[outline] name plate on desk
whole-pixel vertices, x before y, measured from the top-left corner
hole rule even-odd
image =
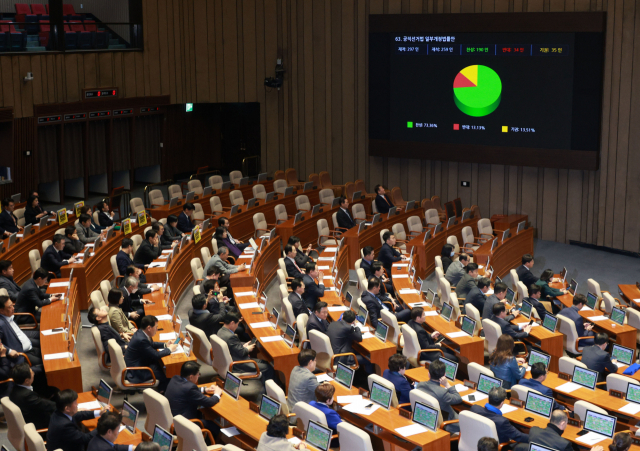
[[[582,426],[581,422],[579,418],[574,418],[568,417],[568,425],[575,426],[579,428]]]
[[[524,406],[524,401],[517,399],[516,399],[512,397],[510,400],[510,404],[517,407],[523,408]],[[512,395],[513,397],[513,393],[512,391]]]
[[[293,435],[299,439],[303,441],[305,440],[305,431],[299,428],[295,427],[293,427],[292,430]]]
[[[568,373],[559,372],[558,374],[559,378],[564,380],[571,381],[571,375],[567,374]]]
[[[625,394],[623,392],[611,389],[609,391],[609,395],[617,398],[624,399]]]
[[[359,394],[364,398],[369,398],[369,393],[368,391],[361,388],[359,388]]]
[[[465,386],[474,390],[478,389],[477,388],[477,384],[471,381],[465,379],[463,382],[464,386]]]
[[[258,405],[253,402],[250,401],[249,404],[250,411],[251,410],[255,412],[258,413],[260,412],[260,409]]]
[[[412,413],[403,409],[398,409],[399,413],[400,416],[409,419],[411,419]]]

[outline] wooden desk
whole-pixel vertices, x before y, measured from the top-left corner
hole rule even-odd
[[[511,230],[511,234],[514,235],[517,230],[518,224],[523,221],[528,221],[528,215],[522,214],[507,215],[509,216],[493,217],[491,218],[492,228],[496,231],[503,231],[508,229]]]
[[[136,428],[135,430],[135,434],[131,434],[128,430],[125,429],[121,432],[118,435],[115,442],[116,444],[137,446],[142,440],[142,432]],[[78,392],[78,404],[96,401],[96,398],[92,392]],[[85,420],[81,423],[90,431],[93,431],[97,427],[98,419]]]
[[[78,295],[78,283],[74,277],[69,292],[69,299],[64,301],[56,301],[44,307],[41,312],[40,327],[40,346],[45,371],[49,385],[57,387],[62,390],[70,388],[79,393],[83,391],[81,364],[79,360],[77,350],[73,347],[72,334],[76,336],[76,341],[80,340],[79,334],[80,328],[80,313]],[[67,352],[73,349],[74,358],[72,362],[69,358],[50,360],[44,360],[45,355]],[[63,333],[45,336],[42,331],[62,327],[70,328],[67,336]],[[66,293],[68,287],[48,287],[47,294]],[[65,320],[64,315],[67,308],[66,302],[69,302],[69,318]],[[52,283],[69,281],[61,279],[52,279]]]
[[[636,309],[640,309],[640,291],[635,284],[619,284],[618,286],[620,297],[630,305],[635,307]]]
[[[563,356],[564,345],[563,344],[563,334],[557,331],[552,333],[540,325],[537,327],[533,327],[527,339],[527,341],[538,344],[541,350],[552,356],[549,365],[549,370],[558,373],[559,358]],[[529,319],[520,314],[518,317],[511,321],[514,324],[528,323]]]
[[[491,254],[492,241],[488,241],[479,247],[474,253],[474,261],[481,265],[486,265],[487,260],[490,256],[490,266],[494,269],[492,279],[496,276],[503,277],[508,274],[511,269],[515,268],[521,264],[522,255],[527,254],[533,255],[534,251],[533,239],[534,233],[534,228],[529,228],[516,235],[513,235],[502,243],[501,241]]]
[[[415,248],[414,253],[414,260],[418,273],[418,277],[425,279],[430,274],[435,271],[435,257],[441,255],[442,248],[446,243],[447,237],[455,235],[459,243],[463,243],[462,236],[462,229],[469,225],[476,234],[478,218],[472,218],[465,221],[454,224],[451,228],[445,230],[431,237],[425,244],[424,239],[425,233],[421,234],[407,243],[407,249]]]

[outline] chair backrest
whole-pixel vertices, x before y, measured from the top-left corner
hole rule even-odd
[[[362,430],[346,422],[343,421],[337,424],[337,429],[340,439],[340,445],[342,449],[348,450],[369,451],[373,451],[373,448],[370,435]]]
[[[398,240],[406,240],[407,238],[406,232],[403,224],[401,223],[397,223],[392,226],[392,232]]]
[[[438,415],[437,426],[439,427],[443,420],[443,419],[439,402],[436,398],[422,390],[411,390],[409,394],[410,398],[411,409],[414,410],[416,401],[421,402],[430,406],[438,411]]]
[[[360,192],[364,195],[366,195],[368,194],[366,190],[365,183],[362,179],[358,179],[354,182],[355,184],[355,191],[362,191]]]
[[[285,284],[285,286],[287,282],[286,277],[286,273],[281,269],[277,269],[276,272],[278,279],[279,284]]]
[[[241,190],[234,190],[229,193],[229,195],[230,201],[232,205],[244,205],[244,198]]]
[[[449,303],[452,307],[453,311],[450,320],[453,321],[457,321],[461,314],[458,298],[456,293],[449,291]],[[443,278],[443,289],[445,281],[450,288],[449,282]]]
[[[362,203],[352,204],[352,213],[354,220],[360,219],[362,220],[366,220],[366,211],[364,206]]]
[[[329,204],[333,203],[332,202],[335,197],[334,193],[332,189],[321,189],[319,193],[319,197],[320,203]]]
[[[133,254],[134,256],[138,248],[141,244],[143,239],[141,235],[133,235],[132,234],[131,239],[133,242],[132,256]]]
[[[201,430],[195,423],[193,423],[181,415],[176,415],[173,420],[176,435],[178,436],[178,449],[183,450],[203,451],[207,451],[208,447],[204,440]]]
[[[111,364],[110,371],[111,378],[115,381],[116,386],[122,390],[126,389],[122,383],[122,372],[125,370],[126,366],[121,348],[113,338],[108,341],[108,350]]]
[[[355,188],[355,184],[352,182],[347,182],[345,185],[345,197],[350,201],[351,201],[356,191]]]
[[[372,214],[374,214],[379,213],[377,207],[375,203],[375,198],[373,198],[371,202],[371,208]]]
[[[576,347],[576,341],[579,337],[574,321],[570,319],[563,315],[557,315],[558,323],[558,331],[563,334],[563,342],[565,350],[573,354],[577,354],[582,353]]]
[[[222,447],[221,451],[243,451],[242,449],[232,444],[227,444]]]
[[[295,204],[298,211],[304,210],[306,211],[310,211],[311,209],[311,205],[309,199],[307,195],[301,194],[303,195],[298,195],[295,199]]]
[[[274,380],[267,380],[265,383],[266,395],[277,401],[281,404],[281,413],[285,415],[289,415],[289,411],[285,394],[281,387],[276,384]]]
[[[618,303],[610,294],[606,292],[602,292],[602,299],[600,305],[600,309],[605,311],[607,314],[611,314],[612,308],[618,305]],[[629,311],[633,309],[628,309]]]
[[[427,209],[425,213],[425,217],[427,225],[435,225],[439,223],[440,221],[438,210],[434,208],[430,209]]]
[[[559,372],[562,372],[571,375],[573,374],[574,368],[576,366],[587,369],[586,365],[576,359],[566,356],[564,356],[559,359]]]
[[[110,258],[110,263],[111,267],[114,277],[115,278],[120,275],[117,263],[117,255],[112,255]]]
[[[605,415],[609,415],[607,411],[595,405],[583,400],[579,400],[574,403],[574,413],[578,415],[581,421],[584,421],[586,417],[586,411],[589,410],[594,411],[597,413]]]
[[[210,186],[211,186],[213,190],[217,190],[221,189],[224,182],[222,176],[218,175],[214,175],[210,177],[209,176],[208,182]]]
[[[253,220],[254,228],[257,232],[259,228],[263,231],[268,229],[268,226],[264,213],[260,212],[253,215]]]
[[[463,245],[470,244],[474,243],[474,236],[472,228],[470,226],[467,226],[463,227],[461,232],[463,243]]]
[[[640,342],[640,312],[632,308],[626,309],[627,314],[626,318],[629,326],[636,328],[637,331],[636,342]]]
[[[284,258],[279,258],[278,261],[279,268],[283,271],[285,275],[287,274],[286,267],[284,260]]]
[[[316,408],[310,405],[303,401],[300,401],[295,404],[293,408],[293,413],[295,413],[297,417],[298,424],[305,432],[308,428],[309,421],[312,420],[324,425],[327,426],[326,416],[323,412]]]
[[[477,335],[482,323],[482,320],[480,312],[477,309],[472,303],[467,303],[465,306],[465,312],[467,316],[476,321],[474,331],[474,335],[478,336]]]
[[[477,225],[479,234],[493,235],[493,228],[492,228],[490,219],[486,218],[483,218],[478,221]]]
[[[166,397],[152,389],[147,388],[142,392],[145,407],[147,412],[147,416],[145,422],[145,430],[150,432],[153,431],[156,424],[170,432],[173,423],[173,419],[169,402]]]
[[[436,255],[438,256],[435,256],[435,263],[437,268],[439,268],[444,272],[442,261],[442,257],[440,255]]]
[[[436,280],[438,288],[438,295],[442,303],[450,303],[451,291],[450,287],[450,283],[447,281],[445,277],[438,274],[438,279]]]
[[[284,311],[286,323],[292,326],[293,326],[296,320],[291,303],[289,301],[285,296],[282,300],[282,310]]]
[[[111,289],[111,285],[110,281],[106,280],[102,280],[104,281],[101,281],[99,287],[100,287],[100,291],[102,295],[103,301],[106,305],[108,302],[108,298],[109,292]]]
[[[194,205],[194,210],[192,218],[193,220],[197,220],[204,221],[205,217],[205,214],[201,203],[196,202],[196,203],[192,204]]]
[[[518,281],[516,285],[517,291],[516,290],[517,294],[519,300],[522,300],[528,297],[528,290],[524,283],[520,281]],[[536,309],[532,309],[532,312],[534,312],[535,317],[538,317]]]
[[[330,175],[327,171],[322,171],[319,173],[320,183],[323,189],[324,188],[331,187],[332,183]]]
[[[462,411],[459,416],[459,423],[461,432],[458,447],[459,451],[477,451],[477,444],[480,437],[490,437],[498,441],[498,436],[495,424],[493,421],[478,414],[468,411]]]
[[[194,194],[199,196],[204,194],[204,192],[201,181],[198,179],[192,179],[194,180],[189,180],[187,184],[187,188],[189,192],[194,192]]]
[[[164,203],[165,199],[163,194],[161,190],[159,189],[154,189],[149,192],[149,201],[151,206],[158,205],[162,206]]]
[[[400,334],[400,328],[396,316],[392,313],[386,309],[382,309],[380,313],[381,313],[381,318],[384,323],[388,325],[390,329],[387,335],[387,339],[398,346],[398,342]]]
[[[391,197],[395,205],[405,204],[406,203],[403,198],[401,188],[399,187],[393,187],[391,191]]]
[[[276,216],[276,222],[282,221],[286,221],[288,220],[288,216],[286,208],[283,204],[279,204],[274,207],[275,218]]]
[[[42,243],[42,252],[44,253],[48,247],[50,247],[52,244],[52,240],[44,240]]]
[[[203,278],[203,267],[200,258],[196,257],[192,258],[190,263],[192,274],[194,278],[194,280],[201,279]]]
[[[233,360],[231,358],[227,343],[216,335],[212,335],[209,337],[213,356],[212,366],[223,380],[225,379],[229,367]]]
[[[6,420],[7,426],[7,436],[10,442],[17,451],[25,451],[25,433],[24,435],[25,422],[21,411],[16,404],[15,404],[7,397],[5,397],[0,400]]]
[[[175,185],[170,185],[168,188],[168,195],[170,199],[173,198],[183,199],[183,194],[181,186],[177,184],[173,184]]]
[[[440,197],[436,195],[435,195],[431,197],[431,201],[432,201],[436,209],[440,212],[444,212],[444,211],[441,204]]]
[[[46,447],[41,435],[37,431],[35,426],[33,423],[25,424],[24,430],[27,449],[30,451],[46,451]]]
[[[186,329],[191,335],[193,339],[192,348],[193,352],[197,359],[208,365],[212,365],[211,349],[212,349],[210,341],[202,329],[196,327],[191,325],[187,325]]]
[[[210,199],[210,206],[212,213],[212,214],[221,213],[224,211],[223,208],[220,198],[217,196],[212,196]]]
[[[316,330],[310,330],[308,336],[311,344],[311,348],[316,351],[317,355],[316,359],[318,368],[326,370],[334,371],[330,368],[333,355],[331,343],[327,335]]]
[[[318,188],[321,186],[320,179],[319,175],[317,173],[313,173],[309,175],[308,180],[312,182],[313,182],[313,186]]]
[[[359,293],[361,296],[368,288],[368,282],[366,276],[365,270],[363,268],[357,267],[356,271]]]
[[[423,227],[423,225],[421,220],[419,216],[410,216],[407,220],[407,228],[409,233],[422,233]]]
[[[238,170],[230,171],[229,178],[231,182],[231,183],[235,185],[240,183],[240,182],[243,177],[243,176],[242,172]]]
[[[284,194],[286,190],[287,186],[287,182],[285,180],[281,179],[279,180],[275,180],[273,186],[275,192],[277,193]]]
[[[625,376],[614,373],[609,373],[606,378],[606,384],[607,390],[616,390],[625,393],[627,392],[627,388],[629,383],[635,384],[639,383],[636,380]]]
[[[94,290],[90,295],[90,299],[93,307],[98,308],[98,309],[104,306],[106,306],[106,304],[101,291],[99,290]]]
[[[597,295],[598,299],[602,298],[604,296],[603,295],[600,288],[600,284],[596,281],[595,280],[591,278],[587,280],[588,290],[590,292],[596,295]]]
[[[338,222],[337,221],[337,212],[334,212],[332,215],[332,221],[334,228],[334,230],[338,228],[339,226]]]
[[[297,315],[296,322],[296,327],[298,331],[298,335],[300,338],[300,342],[301,342],[308,339],[306,331],[306,328],[308,320],[308,314],[304,313]]]
[[[96,351],[98,359],[98,365],[101,370],[106,372],[110,371],[108,367],[104,365],[103,360],[103,355],[105,352],[101,337],[98,327],[95,326],[90,328]]]
[[[201,289],[200,285],[194,285],[192,288],[192,292],[194,296],[201,294]]]
[[[502,333],[500,326],[495,322],[485,318],[482,321],[482,325],[485,335],[485,349],[490,353],[494,351],[497,345],[497,342]]]
[[[33,249],[29,251],[29,260],[32,272],[33,274],[41,265],[41,257],[40,253],[38,249]]]
[[[317,221],[317,226],[318,236],[325,235],[330,235],[330,230],[326,219],[322,218]],[[329,240],[330,239],[324,238],[325,239],[321,240],[321,244]]]
[[[411,327],[406,324],[401,326],[402,335],[404,342],[404,347],[402,350],[402,354],[407,357],[412,367],[416,367],[420,366],[419,356],[420,346],[418,338],[416,333]]]
[[[285,172],[281,170],[278,170],[274,172],[274,181],[281,180],[285,180]]]
[[[384,233],[389,232],[389,230],[387,229],[382,229],[379,234],[381,243],[383,245],[385,242],[383,238]]]
[[[138,197],[137,197],[130,199],[130,208],[133,213],[137,213],[141,212],[145,210],[144,203],[142,199]]]
[[[519,278],[515,269],[511,269],[510,271],[511,279],[511,288],[516,294],[518,302],[521,302],[522,298],[519,297],[518,292],[517,285],[518,287]]]
[[[526,400],[527,394],[530,391],[535,392],[533,393],[542,394],[538,391],[524,386],[516,384],[511,387],[512,399],[514,395],[515,392],[517,395],[517,399],[522,400]]]
[[[294,185],[299,183],[296,169],[292,168],[290,168],[285,171],[285,176],[286,182],[290,185]]]
[[[261,199],[266,199],[266,191],[263,184],[257,184],[252,187],[252,191],[254,198]]]
[[[19,208],[14,210],[14,214],[16,217],[18,226],[23,227],[24,227],[25,223],[25,218],[24,216],[25,210],[24,206],[23,208]]]
[[[211,254],[209,248],[205,246],[204,245],[201,249],[201,255],[204,265],[206,266],[211,257]],[[203,275],[204,276],[205,276],[204,272]]]
[[[376,382],[381,385],[391,390],[392,390],[391,405],[393,407],[397,407],[398,401],[395,389],[395,385],[390,381],[376,374],[370,374],[368,377],[368,384],[369,392],[371,392],[373,382]]]
[[[456,236],[455,235],[451,235],[447,237],[447,244],[449,244],[453,246],[454,253],[456,254],[460,253],[460,248],[458,240]]]
[[[471,381],[477,383],[479,380],[480,374],[484,374],[489,376],[494,377],[494,372],[484,366],[474,362],[470,362],[467,367],[468,374]]]

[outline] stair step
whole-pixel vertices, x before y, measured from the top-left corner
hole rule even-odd
[[[46,48],[42,46],[27,46],[26,49],[26,51],[35,52],[42,52],[46,51]]]
[[[110,45],[116,45],[120,44],[119,40],[117,39],[110,39],[109,42]]]
[[[110,45],[109,44],[108,49],[126,49],[126,46],[122,44],[118,44],[116,45]]]

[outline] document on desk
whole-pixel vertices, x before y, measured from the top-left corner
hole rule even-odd
[[[332,261],[336,258],[334,257],[318,257],[317,261]]]
[[[634,403],[632,402],[619,409],[618,410],[625,413],[633,415],[637,414],[640,410],[640,404]]]
[[[258,308],[261,306],[256,302],[252,302],[250,303],[238,304],[241,310],[242,309],[254,308]]]
[[[330,266],[318,266],[318,268],[317,266],[318,270],[330,270]]]
[[[330,275],[329,276],[325,276],[324,275],[323,280],[332,280],[333,278],[334,277]]]
[[[362,395],[346,395],[342,396],[337,396],[337,402],[340,404],[344,404],[358,402],[362,400],[364,400],[363,399]]]
[[[71,353],[67,352],[63,352],[59,353],[44,355],[44,360],[54,360],[59,359],[72,358],[73,356]]]
[[[400,289],[399,292],[401,294],[419,294],[419,291],[415,289],[406,288],[404,289]]]
[[[403,437],[406,437],[426,432],[429,430],[423,426],[419,424],[413,424],[405,427],[396,428],[395,431]]]
[[[252,329],[261,328],[272,327],[272,323],[268,321],[263,321],[265,322],[261,322],[251,323],[250,326]]]
[[[163,314],[165,315],[160,315],[156,316],[156,319],[159,321],[170,321],[172,320],[172,316],[167,314]]]
[[[172,353],[171,351],[171,355],[178,354],[184,354],[185,352],[182,346],[178,344],[176,348]]]
[[[333,253],[337,252],[337,247],[326,247],[324,250],[324,252]]]
[[[252,255],[243,255],[245,254],[238,256],[238,259],[248,259],[252,258]]]
[[[527,322],[523,322],[518,324],[520,330],[524,329],[525,327],[529,325],[529,323]],[[535,323],[535,322],[531,324],[531,326],[532,328],[540,325],[541,324]]]
[[[517,407],[505,404],[504,404],[502,408],[500,408],[500,411],[504,414],[506,414],[510,412],[518,410]]]
[[[299,445],[302,441],[298,438],[294,436],[288,439],[288,442],[292,444],[294,447]]]
[[[269,342],[284,341],[284,339],[280,336],[270,336],[266,337],[259,337],[259,340],[265,343]]]
[[[101,406],[100,404],[97,400],[95,401],[80,403],[78,403],[77,408],[78,406],[78,410],[86,410],[84,411],[93,410],[101,410]]]
[[[572,382],[568,382],[566,383],[561,385],[557,387],[556,386],[556,390],[562,391],[566,393],[569,393],[583,387],[580,385],[576,384]]]
[[[616,362],[615,364],[618,368],[622,368],[628,366],[627,364],[619,362]]]
[[[394,264],[392,265],[395,269],[396,268],[408,267],[408,263],[403,263],[401,264]]]
[[[588,320],[593,321],[601,321],[608,320],[608,318],[607,317],[603,315],[598,315],[600,316],[593,316],[588,318]]]
[[[254,292],[250,291],[246,292],[240,292],[234,293],[234,296],[238,297],[247,296],[254,296],[255,294]]]
[[[56,282],[49,284],[50,289],[51,288],[58,287],[65,287],[69,286],[69,281],[65,281],[67,282]]]
[[[166,267],[167,263],[166,261],[164,262],[152,262],[149,266],[149,268],[160,267]]]
[[[589,307],[587,306],[585,306],[579,311],[591,311],[593,310]]]
[[[47,330],[42,330],[41,333],[46,336],[63,333],[66,330],[64,329],[57,330],[51,329]]]
[[[321,374],[316,376],[318,383],[327,382],[332,382],[334,379],[329,376],[325,373],[326,374]]]
[[[489,296],[493,294],[495,292],[491,289],[490,289],[484,294],[487,296]]]
[[[604,440],[608,439],[608,437],[594,432],[590,432],[580,437],[577,437],[575,440],[579,442],[584,443],[590,446],[592,446]]]
[[[456,384],[454,386],[459,393],[462,392],[469,390],[469,388],[462,384]]]
[[[394,279],[398,279],[409,278],[409,275],[407,274],[397,274],[393,276]]]
[[[159,339],[160,341],[175,340],[177,336],[175,332],[170,332],[166,333],[161,333],[159,337]]]
[[[325,286],[324,291],[336,291],[335,287],[326,287]]]
[[[234,425],[233,427],[225,428],[220,429],[220,431],[228,437],[232,437],[240,434],[240,432]]]
[[[480,401],[486,399],[488,399],[488,395],[485,394],[481,392],[476,391],[466,395],[462,396],[462,399],[467,402],[475,402]],[[475,401],[470,401],[468,397],[472,395],[475,397]]]
[[[347,405],[343,407],[343,409],[356,414],[365,415],[369,415],[376,411],[381,406],[374,403],[368,399],[362,399],[362,400]],[[372,404],[374,404],[370,407],[366,407]]]
[[[18,238],[22,238],[23,236],[23,234],[16,234],[17,239]]]
[[[459,331],[461,332],[446,333],[447,336],[451,338],[455,338],[469,336],[465,332]]]
[[[164,250],[163,249],[162,254],[170,254],[174,251],[171,249],[167,249],[169,250]]]
[[[331,306],[333,307],[328,307],[328,311],[331,312],[336,312],[345,311],[349,310],[349,308],[345,306]]]
[[[365,339],[370,338],[374,338],[374,335],[369,332],[366,332],[362,334],[362,338]]]

